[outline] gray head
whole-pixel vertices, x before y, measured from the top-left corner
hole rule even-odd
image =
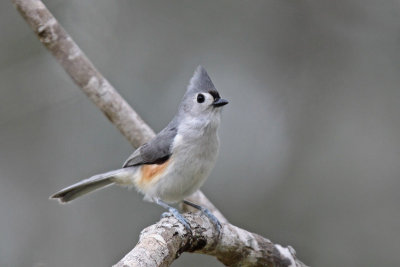
[[[186,116],[188,115],[192,117],[206,117],[210,116],[214,114],[219,114],[222,106],[228,104],[227,100],[221,98],[218,92],[205,69],[201,66],[198,66],[194,73],[193,77],[191,79],[181,104],[180,112],[184,112]]]

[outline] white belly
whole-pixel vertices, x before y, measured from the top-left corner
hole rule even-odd
[[[218,138],[216,132],[195,136],[191,136],[189,140],[184,140],[182,136],[178,134],[177,138],[175,140],[173,153],[171,158],[171,162],[166,171],[165,175],[158,180],[156,184],[147,190],[146,196],[152,198],[156,197],[161,199],[166,202],[172,203],[181,201],[199,189],[207,178],[215,163],[218,152]]]

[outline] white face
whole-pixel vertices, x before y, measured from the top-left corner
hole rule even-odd
[[[212,125],[218,127],[220,120],[220,116],[222,108],[214,106],[213,104],[215,100],[214,96],[209,93],[205,92],[197,93],[191,98],[191,106],[189,109],[187,114],[190,119],[192,126],[195,125],[202,127],[206,125]]]
[[[201,92],[193,95],[186,99],[185,110],[185,115],[180,123],[186,127],[198,130],[203,128],[207,126],[212,126],[212,128],[217,128],[220,122],[220,118],[222,107],[216,107],[214,104],[215,99],[213,95],[207,92]]]
[[[199,115],[208,113],[215,109],[216,108],[212,105],[214,101],[214,97],[209,93],[203,92],[194,95],[192,99],[192,104],[191,113],[194,115]]]

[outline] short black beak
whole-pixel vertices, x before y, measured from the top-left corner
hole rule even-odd
[[[217,99],[216,98],[212,105],[215,107],[221,107],[229,103],[227,100],[220,98]]]

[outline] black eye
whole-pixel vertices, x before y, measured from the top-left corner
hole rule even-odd
[[[197,98],[197,102],[199,103],[203,103],[205,100],[205,98],[203,94],[198,94]]]

